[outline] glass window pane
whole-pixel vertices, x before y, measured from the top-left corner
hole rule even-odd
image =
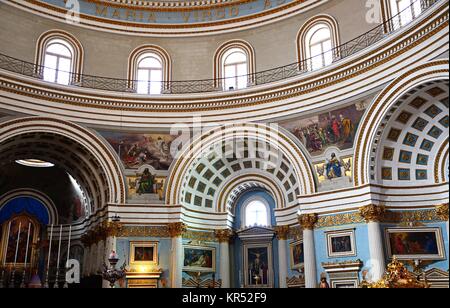
[[[138,67],[139,68],[162,68],[161,62],[155,58],[153,57],[146,57],[139,62]]]
[[[66,58],[59,58],[58,70],[60,71],[69,72],[71,71],[71,60]]]
[[[45,81],[54,82],[55,82],[56,74],[56,70],[51,68],[45,67],[43,77]]]
[[[162,71],[160,70],[153,70],[151,71],[150,82],[151,80],[150,87],[150,94],[161,94],[162,86]]]
[[[316,44],[325,40],[331,39],[330,38],[330,31],[328,27],[324,27],[316,31],[312,36],[310,40],[310,45]]]
[[[72,55],[69,48],[66,46],[62,44],[58,43],[53,43],[48,46],[46,51],[51,53],[59,55],[70,58],[72,57]]]
[[[265,205],[261,202],[259,201],[252,201],[247,205],[246,210],[246,220],[245,225],[248,226],[252,226],[256,225],[263,226],[267,226],[268,224],[267,209]]]
[[[310,48],[310,53],[311,57],[313,57],[321,54],[322,53],[322,49],[320,44],[316,45],[312,45]]]
[[[225,60],[225,64],[231,64],[235,63],[246,62],[247,61],[245,53],[244,53],[240,51],[236,51],[227,56]]]
[[[45,57],[44,62],[44,66],[49,68],[56,69],[57,61],[57,57],[52,55],[48,55],[48,53]]]
[[[58,77],[56,82],[60,84],[68,85],[70,81],[70,72],[58,71]]]

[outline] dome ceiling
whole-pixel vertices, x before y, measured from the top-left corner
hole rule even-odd
[[[39,11],[44,15],[59,18],[73,24],[92,25],[99,29],[113,29],[129,33],[174,34],[215,32],[226,30],[240,30],[244,27],[259,25],[263,22],[272,21],[305,11],[329,0],[205,0],[199,1],[185,0],[56,0],[10,0],[8,4],[21,8],[30,8],[34,11]],[[207,31],[204,28],[215,28]]]

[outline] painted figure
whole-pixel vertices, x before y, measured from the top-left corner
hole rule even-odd
[[[139,185],[137,191],[138,194],[147,194],[154,193],[153,185],[154,183],[154,177],[150,172],[148,168],[146,168],[141,176],[139,180]]]
[[[337,178],[342,177],[342,174],[341,169],[342,165],[340,161],[337,158],[335,153],[332,153],[331,155],[331,159],[329,160],[327,160],[326,167],[326,174],[328,179]]]

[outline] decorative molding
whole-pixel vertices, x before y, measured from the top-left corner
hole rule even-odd
[[[318,218],[317,214],[303,214],[299,216],[298,219],[300,225],[303,229],[310,230],[314,229],[314,227],[318,220]]]
[[[372,222],[380,222],[385,214],[386,208],[385,210],[385,206],[381,205],[370,204],[359,209],[359,213],[361,216],[367,223]]]

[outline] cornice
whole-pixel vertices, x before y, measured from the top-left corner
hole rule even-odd
[[[443,12],[434,12],[434,20],[430,18],[415,27],[408,30],[376,47],[341,64],[324,71],[319,74],[315,73],[308,74],[292,81],[251,88],[238,94],[229,94],[225,93],[206,95],[201,98],[197,95],[190,96],[168,95],[155,98],[150,102],[148,98],[117,93],[94,94],[94,91],[72,87],[59,87],[6,72],[0,70],[0,89],[6,93],[34,99],[58,103],[53,108],[69,109],[78,108],[93,108],[101,112],[105,110],[118,112],[127,111],[146,112],[154,114],[161,113],[157,118],[185,118],[187,115],[179,115],[183,113],[192,114],[192,112],[213,112],[222,111],[221,115],[237,114],[230,109],[236,110],[240,108],[256,108],[269,114],[276,108],[289,108],[292,103],[288,101],[303,95],[314,96],[314,94],[321,96],[325,89],[354,79],[392,61],[407,51],[418,46],[442,30],[447,30],[439,39],[445,38],[448,32],[448,11]],[[448,60],[436,60],[434,64],[448,65]],[[429,44],[424,44],[423,48],[427,48]],[[228,109],[231,113],[224,113]]]

